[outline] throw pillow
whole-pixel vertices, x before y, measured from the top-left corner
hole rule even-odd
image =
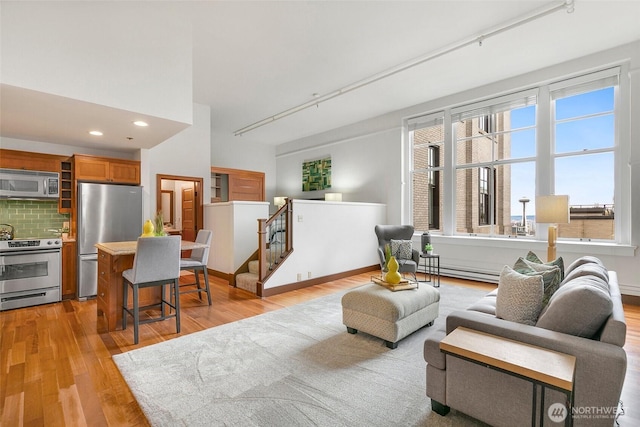
[[[391,239],[391,250],[392,256],[395,256],[397,260],[406,259],[404,260],[412,259],[412,241],[402,240],[395,240]]]
[[[560,270],[561,280],[563,280],[565,276],[565,271],[563,258],[559,257],[552,261],[546,263],[539,258],[533,251],[529,251],[526,256],[526,260],[538,264],[557,266]]]
[[[529,276],[519,273],[508,266],[504,266],[499,279],[497,299],[496,300],[496,316],[502,319],[530,325],[535,325],[542,307],[543,291],[543,278],[539,275]]]
[[[611,314],[613,310],[613,304],[609,293],[603,290],[602,280],[594,276],[581,276],[561,286],[551,299],[549,303],[538,319],[536,326],[555,331],[587,338],[596,338],[602,326]]]
[[[543,287],[544,285],[542,304],[543,309],[547,305],[551,297],[557,290],[560,286],[562,280],[561,278],[560,269],[556,266],[541,264],[530,262],[520,257],[512,269],[518,272],[529,276],[540,275],[543,279]]]

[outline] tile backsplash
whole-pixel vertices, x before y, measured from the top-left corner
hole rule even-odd
[[[7,223],[13,225],[15,238],[40,238],[53,237],[58,235],[56,232],[48,230],[58,230],[62,228],[64,222],[69,220],[69,214],[58,214],[58,204],[57,200],[8,200],[4,199],[0,201],[0,223]]]

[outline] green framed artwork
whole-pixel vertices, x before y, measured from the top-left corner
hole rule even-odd
[[[313,191],[331,188],[331,157],[321,159],[303,162],[302,169],[302,191]]]

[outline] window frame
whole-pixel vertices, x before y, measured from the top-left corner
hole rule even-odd
[[[629,158],[631,152],[629,127],[630,123],[630,85],[628,71],[630,66],[626,61],[619,64],[602,68],[595,73],[617,73],[618,77],[614,108],[615,123],[614,148],[615,225],[615,238],[602,243],[607,245],[628,246],[631,240],[631,208],[628,199],[621,196],[631,190],[630,171],[625,166],[624,158]],[[551,138],[550,134],[553,130],[551,111],[550,91],[562,85],[569,86],[593,79],[594,73],[582,71],[529,86],[527,90],[538,90],[536,126],[536,151],[533,157],[518,159],[512,163],[535,161],[535,196],[539,195],[552,194],[555,180],[553,164],[555,157],[551,149]],[[441,175],[443,180],[444,200],[440,231],[436,231],[434,235],[456,236],[455,223],[456,206],[455,195],[456,166],[451,154],[451,148],[455,140],[455,136],[452,130],[452,116],[458,110],[472,103],[462,103],[448,106],[443,109],[445,113],[445,138],[443,146],[445,160]],[[546,240],[546,226],[539,223],[535,236],[527,236],[527,239]],[[408,213],[413,212],[413,188],[409,188],[407,200]],[[478,239],[491,238],[508,238],[503,235],[479,235],[469,237]],[[505,95],[483,97],[480,102],[491,103]],[[408,151],[409,162],[413,161],[411,146]],[[407,218],[410,224],[414,222],[411,214]],[[405,126],[405,133],[409,133],[409,128]]]

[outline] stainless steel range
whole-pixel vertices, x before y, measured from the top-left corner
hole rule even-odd
[[[61,255],[62,241],[58,238],[43,238],[36,239],[0,240],[0,311],[10,309],[61,301]]]

